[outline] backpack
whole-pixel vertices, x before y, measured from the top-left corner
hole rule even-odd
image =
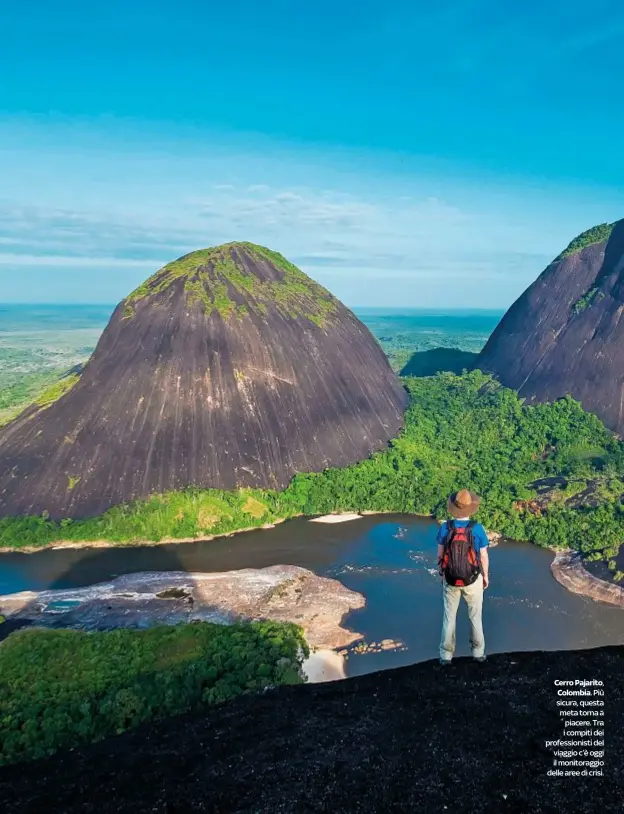
[[[472,520],[464,527],[456,526],[454,520],[449,520],[447,527],[447,532],[444,543],[444,551],[439,563],[441,571],[449,585],[460,587],[466,586],[475,582],[481,572],[481,566],[478,554],[474,546],[473,528],[475,524]]]

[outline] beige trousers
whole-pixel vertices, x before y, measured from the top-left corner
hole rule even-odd
[[[485,655],[485,643],[482,622],[483,590],[483,578],[481,573],[475,582],[468,586],[462,587],[449,586],[443,578],[443,593],[444,611],[442,632],[439,655],[442,660],[452,660],[456,645],[456,617],[461,597],[466,601],[471,631],[470,636],[470,641],[473,657],[479,658]]]

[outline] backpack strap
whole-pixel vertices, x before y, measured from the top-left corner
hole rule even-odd
[[[446,521],[446,530],[443,542],[443,552],[441,556],[438,560],[439,573],[442,575],[444,570],[445,565],[444,565],[449,553],[450,543],[454,534],[455,528],[454,521],[451,519]]]
[[[474,549],[475,554],[479,567],[480,572],[483,573],[481,561],[480,550],[475,547],[474,542],[474,538],[473,529],[476,524],[475,520],[470,520],[467,526],[467,538],[471,547]]]

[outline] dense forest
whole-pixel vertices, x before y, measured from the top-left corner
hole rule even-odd
[[[553,404],[527,406],[517,395],[478,370],[460,375],[445,373],[432,377],[403,379],[411,397],[405,428],[387,449],[351,467],[297,475],[283,492],[244,490],[236,492],[189,489],[114,508],[97,518],[56,523],[44,517],[0,518],[0,546],[10,548],[37,547],[61,540],[85,541],[106,540],[121,544],[143,540],[188,539],[232,532],[299,515],[316,515],[342,511],[406,512],[443,517],[448,493],[462,486],[476,491],[484,498],[477,518],[491,531],[544,546],[577,548],[594,559],[606,560],[615,573],[615,560],[624,531],[624,512],[622,508],[624,447],[595,416],[583,411],[579,403],[568,397]],[[547,501],[539,500],[541,483],[552,481]]]
[[[146,630],[118,630],[102,632],[28,629],[11,634],[0,648],[0,764],[43,757],[65,747],[95,741],[112,734],[118,734],[144,722],[197,709],[270,686],[302,683],[301,662],[310,652],[300,628],[293,624],[264,621],[226,625],[208,623],[163,625]]]

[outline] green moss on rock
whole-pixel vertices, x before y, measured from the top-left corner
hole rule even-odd
[[[575,303],[572,309],[574,314],[577,315],[588,308],[594,300],[598,302],[605,297],[604,293],[599,291],[597,286],[593,286],[588,292]]]
[[[272,305],[284,315],[293,318],[305,318],[322,327],[330,316],[338,311],[339,302],[331,293],[314,281],[280,254],[265,247],[247,242],[235,242],[192,252],[164,266],[130,294],[124,302],[123,318],[131,318],[134,314],[137,303],[146,297],[159,294],[182,279],[189,303],[203,303],[207,314],[216,311],[225,319],[234,314],[241,319],[252,310],[265,316]],[[254,265],[268,264],[282,273],[281,279],[264,279],[246,268],[242,261],[244,255]]]
[[[37,406],[46,407],[55,402],[64,395],[79,381],[80,374],[71,374],[64,377],[41,392],[34,401]]]
[[[611,223],[602,223],[578,235],[556,259],[556,261],[562,260],[579,252],[588,246],[597,244],[602,242],[608,240],[617,222]]]
[[[4,426],[17,417],[25,410],[29,407],[37,407],[37,412],[48,407],[64,395],[77,383],[80,378],[80,374],[69,374],[53,382],[41,390],[36,395],[32,395],[22,401],[7,409],[0,409],[0,427]]]

